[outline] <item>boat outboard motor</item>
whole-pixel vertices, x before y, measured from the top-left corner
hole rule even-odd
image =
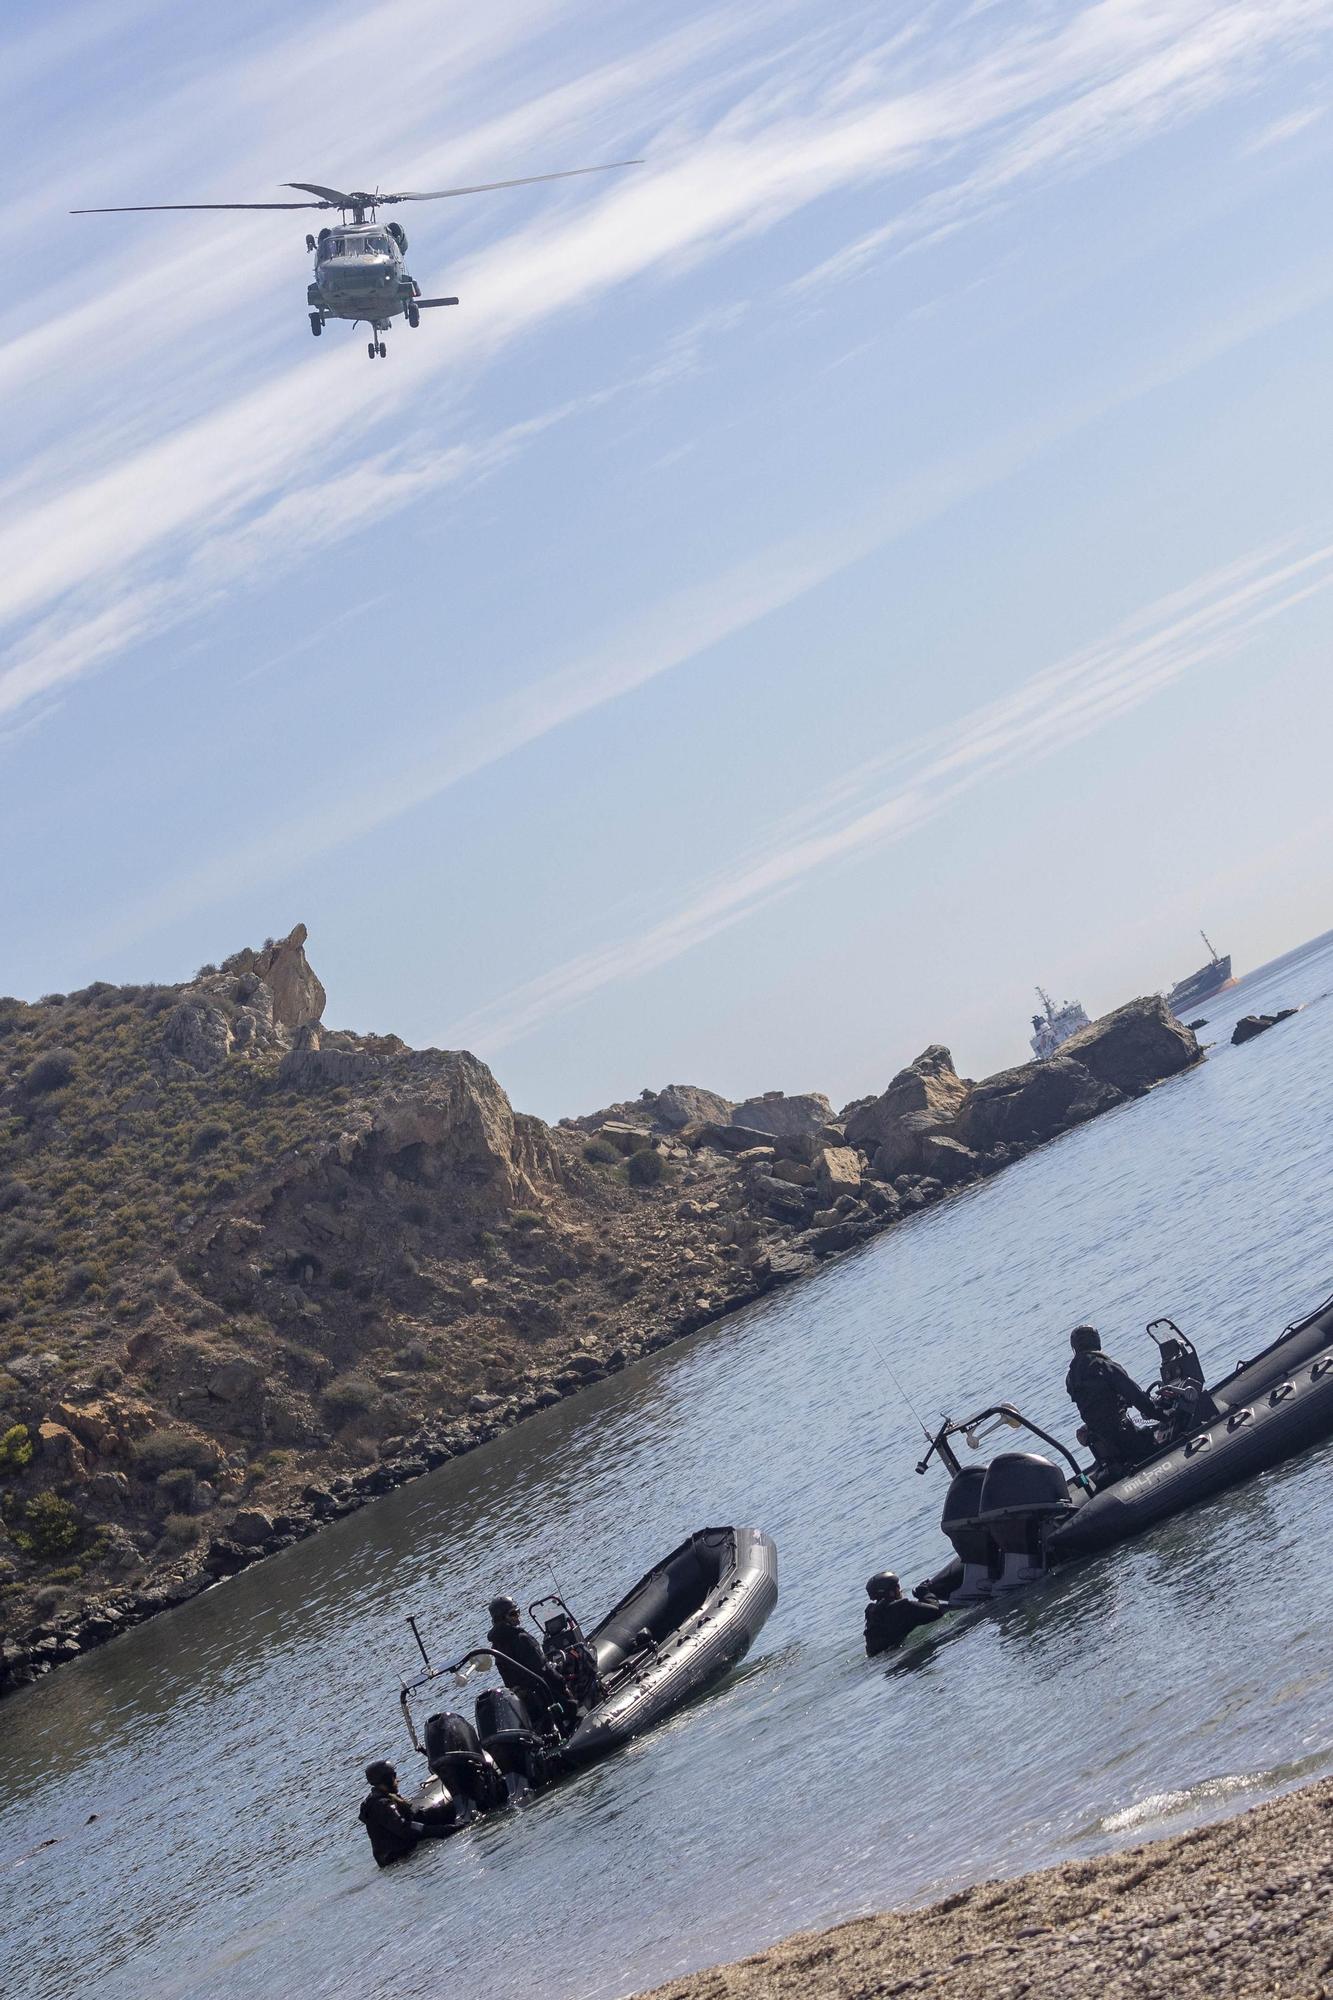
[[[961,1469],[952,1480],[946,1496],[940,1522],[941,1530],[952,1544],[962,1564],[962,1581],[952,1595],[960,1600],[989,1596],[1002,1566],[998,1547],[988,1528],[978,1522],[987,1470],[984,1465],[969,1465]]]
[[[997,1591],[1016,1589],[1045,1573],[1045,1529],[1072,1510],[1066,1477],[1052,1461],[1036,1453],[1011,1452],[998,1455],[986,1468],[977,1517],[992,1534],[1002,1554],[1003,1567],[994,1587]]]
[[[534,1727],[522,1698],[508,1687],[482,1689],[475,1703],[476,1729],[482,1746],[505,1775],[520,1773],[531,1785],[539,1782],[543,1771],[544,1751],[541,1736]]]
[[[506,1803],[507,1791],[504,1775],[493,1756],[483,1748],[476,1731],[463,1715],[453,1712],[440,1712],[427,1717],[424,1727],[424,1746],[430,1770],[456,1798],[467,1800],[478,1810],[487,1810]]]

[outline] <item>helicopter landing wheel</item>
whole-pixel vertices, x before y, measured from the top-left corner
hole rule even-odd
[[[378,354],[380,358],[387,358],[387,347],[382,341],[378,345]]]
[[[310,324],[312,335],[317,337],[321,335],[323,330],[323,321],[319,314],[312,313],[310,316]]]
[[[373,341],[368,344],[367,350],[368,356],[372,360],[376,358],[378,351],[377,343]]]
[[[410,327],[415,328],[419,327],[420,323],[419,311],[415,304],[409,304],[406,314],[407,320]]]

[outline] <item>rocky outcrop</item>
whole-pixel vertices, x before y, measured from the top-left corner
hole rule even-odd
[[[1175,1019],[1162,996],[1153,995],[1132,1000],[1071,1037],[1060,1047],[1060,1057],[1077,1062],[1097,1080],[1125,1095],[1138,1095],[1155,1084],[1187,1068],[1199,1059],[1200,1049],[1193,1032]]]
[[[671,1083],[658,1093],[654,1109],[655,1121],[666,1130],[677,1131],[695,1122],[727,1122],[732,1112],[731,1102],[718,1094],[697,1086]]]
[[[1051,1058],[998,1073],[975,1086],[968,1098],[957,1128],[959,1138],[971,1148],[982,1151],[999,1144],[1037,1144],[1122,1102],[1123,1094],[1110,1084],[1099,1081],[1084,1066],[1062,1053]]]
[[[1231,1040],[1232,1045],[1242,1045],[1294,1015],[1298,1009],[1284,1009],[1272,1014],[1248,1015],[1238,1020],[1233,1029]]]
[[[393,1080],[352,1120],[337,1145],[342,1164],[378,1162],[388,1167],[407,1156],[412,1176],[426,1181],[455,1176],[476,1194],[488,1194],[511,1206],[521,1199],[537,1200],[537,1192],[519,1161],[514,1114],[508,1098],[488,1067],[469,1052],[428,1050],[413,1055],[393,1071]]]
[[[854,1110],[846,1123],[846,1141],[871,1155],[877,1174],[890,1181],[902,1173],[922,1171],[925,1163],[924,1142],[935,1133],[952,1134],[972,1086],[956,1074],[950,1051],[942,1045],[931,1045],[895,1076],[883,1094]]]
[[[189,998],[181,1001],[170,1014],[163,1033],[163,1046],[167,1053],[197,1072],[206,1074],[219,1068],[226,1062],[233,1045],[232,1033],[226,1012],[216,1003],[200,998]]]
[[[771,1137],[789,1138],[818,1132],[833,1123],[833,1111],[829,1099],[818,1092],[788,1096],[781,1091],[772,1091],[745,1101],[734,1108],[730,1119],[734,1125]]]
[[[286,938],[253,954],[251,968],[272,994],[272,1018],[277,1025],[293,1032],[310,1023],[318,1023],[322,1018],[326,1002],[325,989],[306,959],[304,948],[308,933],[304,923],[298,923]]]

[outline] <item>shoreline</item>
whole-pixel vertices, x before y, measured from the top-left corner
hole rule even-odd
[[[310,1103],[329,1122],[236,1202],[204,1213],[176,1261],[146,1270],[109,1316],[95,1304],[78,1332],[80,1375],[55,1353],[10,1357],[19,1478],[34,1499],[11,1495],[1,1528],[0,1699],[574,1395],[794,1282],[944,1200],[976,1189],[1011,1165],[1199,1065],[1199,1045],[1152,1000],[1130,1002],[1074,1038],[1088,1061],[1025,1065],[978,1084],[957,1077],[947,1050],[935,1045],[833,1125],[827,1100],[764,1097],[749,1113],[797,1134],[704,1120],[659,1133],[653,1106],[621,1106],[551,1130],[513,1114],[490,1073],[465,1054],[397,1052],[362,1107]],[[68,1570],[45,1551],[50,1587],[82,1583],[78,1601],[60,1603],[39,1570],[19,1574],[2,1529],[34,1506],[52,1509],[66,1547],[82,1520],[92,1553]],[[466,1216],[435,1216],[438,1240],[425,1241],[432,1211],[403,1190],[443,1188],[445,1208],[470,1186],[472,1129],[452,1105],[452,1091],[484,1130],[485,1181]],[[332,1262],[339,1243],[358,1243],[390,1234],[381,1305]],[[432,1177],[402,1180],[390,1164],[428,1141]],[[154,1486],[136,1467],[159,1433],[170,1462]],[[342,1059],[347,1050],[303,1045],[278,1066]],[[642,1149],[656,1169],[642,1189],[627,1176],[630,1150]],[[345,1385],[359,1398],[346,1431],[333,1399]],[[359,1146],[373,1155],[371,1169],[353,1177]],[[956,1139],[965,1107],[979,1127]],[[296,1090],[293,1115],[315,1115]]]
[[[822,1930],[804,1930],[742,1960],[689,1974],[639,1994],[636,2000],[888,2000],[889,1996],[929,1996],[929,2000],[1085,2000],[1333,2000],[1333,1777],[1326,1777],[1229,1817],[1094,1858],[1069,1861],[1008,1879],[983,1881],[931,1904],[851,1919]]]

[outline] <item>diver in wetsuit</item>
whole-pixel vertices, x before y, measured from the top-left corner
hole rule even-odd
[[[915,1594],[915,1601],[905,1597],[897,1574],[886,1571],[871,1577],[866,1586],[868,1601],[865,1612],[865,1648],[868,1658],[885,1651],[897,1649],[913,1629],[937,1621],[947,1609],[922,1585]]]
[[[372,1788],[360,1807],[358,1817],[366,1829],[377,1865],[384,1867],[410,1853],[422,1839],[440,1836],[451,1827],[456,1816],[454,1803],[417,1810],[397,1794],[397,1771],[388,1761],[378,1760],[367,1765],[364,1773]]]
[[[1121,1365],[1102,1351],[1099,1332],[1089,1325],[1077,1326],[1069,1336],[1073,1357],[1066,1378],[1066,1388],[1087,1428],[1089,1444],[1106,1475],[1114,1480],[1157,1449],[1156,1437],[1130,1422],[1128,1412],[1132,1407],[1153,1424],[1160,1418],[1156,1404]]]
[[[548,1659],[538,1638],[523,1627],[519,1605],[511,1597],[497,1596],[488,1606],[491,1623],[486,1642],[495,1654],[497,1667],[504,1684],[523,1699],[539,1728],[543,1725],[552,1701],[560,1692],[551,1673]]]

